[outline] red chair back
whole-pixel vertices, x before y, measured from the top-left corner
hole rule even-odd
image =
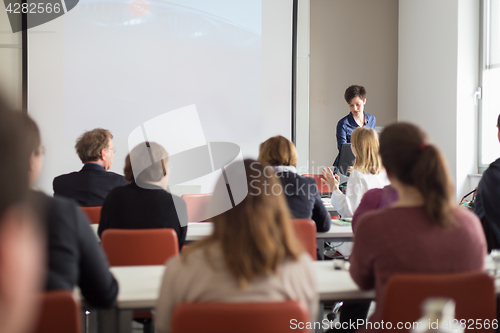
[[[483,272],[470,272],[468,273],[438,274],[403,274],[394,276],[389,280],[383,306],[382,319],[386,322],[392,322],[394,326],[398,322],[416,322],[422,315],[421,305],[428,297],[442,297],[454,299],[456,303],[455,318],[468,320],[473,319],[475,324],[478,319],[483,323],[487,320],[491,323],[496,317],[496,293],[493,279]],[[483,325],[482,332],[489,331],[493,333],[493,329],[484,329]]]
[[[171,333],[190,333],[200,331],[200,323],[203,323],[202,332],[232,333],[236,332],[243,333],[269,332],[278,333],[290,333],[292,322],[303,323],[309,322],[309,317],[308,312],[304,305],[297,301],[287,301],[285,302],[241,303],[184,303],[177,306],[174,311],[172,316]],[[309,332],[309,330],[303,329],[295,329],[292,331],[305,332]]]
[[[297,239],[299,240],[305,249],[311,256],[314,261],[317,257],[316,234],[316,225],[312,220],[308,219],[293,219],[292,222]]]
[[[179,254],[179,248],[177,234],[173,229],[165,228],[160,229],[107,229],[102,233],[101,242],[103,249],[107,256],[111,266],[151,265],[163,265],[172,256]]]
[[[80,207],[80,208],[87,216],[91,222],[91,224],[98,224],[100,221],[101,212],[102,206],[95,206],[91,207]]]
[[[328,187],[328,186],[322,183],[321,179],[324,179],[323,175],[319,174],[303,174],[302,176],[306,177],[310,177],[314,179],[315,179],[317,187],[318,187],[319,193],[332,193],[332,192]]]
[[[203,194],[185,194],[180,197],[186,202],[188,218],[188,222],[206,222],[210,218],[208,209],[209,205],[212,195],[212,193],[207,193]]]
[[[38,320],[35,327],[34,333],[80,333],[81,331],[80,307],[79,306],[73,297],[72,293],[68,291],[49,291],[41,294],[41,309]]]

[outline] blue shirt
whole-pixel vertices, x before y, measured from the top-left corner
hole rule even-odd
[[[351,143],[351,135],[354,130],[359,127],[354,118],[351,112],[349,114],[340,120],[337,125],[336,135],[337,139],[337,147],[340,152],[340,147],[342,143]],[[372,128],[375,129],[376,123],[376,118],[372,115],[365,112],[364,115],[365,120],[364,127]],[[338,161],[338,154],[333,165],[336,166]]]

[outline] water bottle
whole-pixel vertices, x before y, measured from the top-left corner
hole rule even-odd
[[[455,317],[455,303],[453,299],[445,298],[429,298],[423,302],[422,307],[423,316],[415,323],[413,323],[413,327],[409,332],[416,333],[425,333],[429,332],[436,333],[463,333],[464,329],[461,327],[461,323]]]

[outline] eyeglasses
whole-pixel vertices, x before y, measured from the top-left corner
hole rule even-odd
[[[114,147],[110,147],[106,149],[113,151],[111,152],[116,153],[116,148]]]

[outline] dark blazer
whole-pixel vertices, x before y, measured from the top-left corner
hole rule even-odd
[[[281,171],[276,173],[282,184],[283,192],[287,200],[288,205],[292,214],[293,218],[305,218],[312,219],[316,224],[317,232],[325,232],[329,230],[331,225],[331,218],[319,195],[316,182],[313,178],[301,176],[293,172],[287,171]]]
[[[109,171],[105,171],[104,168],[96,164],[85,164],[80,171],[62,175],[55,178],[53,182],[54,196],[62,196],[76,200],[80,206],[102,206],[105,199],[111,190],[118,186],[123,186],[127,184],[123,176]]]
[[[497,249],[500,248],[500,205],[498,205],[498,198],[500,198],[500,159],[495,160],[497,161],[492,162],[488,168],[484,173],[478,185],[477,189],[475,211],[482,223],[486,238],[489,252],[493,249]]]
[[[185,241],[187,230],[187,212],[186,205],[183,199],[171,194],[159,187],[153,185],[151,189],[140,188],[135,182],[128,185],[115,188],[110,192],[103,205],[101,212],[101,217],[98,229],[98,235],[101,236],[104,230],[109,228],[128,229],[171,228],[175,230],[177,234],[179,243],[179,249],[181,249]],[[176,203],[174,206],[174,199]]]
[[[108,263],[87,218],[77,205],[71,200],[64,198],[52,198],[40,192],[32,191],[33,197],[36,201],[38,211],[45,225],[47,235],[48,257],[48,268],[46,282],[46,290],[71,290],[78,285],[86,301],[93,307],[112,307],[117,297],[118,289],[117,281],[110,272]]]

